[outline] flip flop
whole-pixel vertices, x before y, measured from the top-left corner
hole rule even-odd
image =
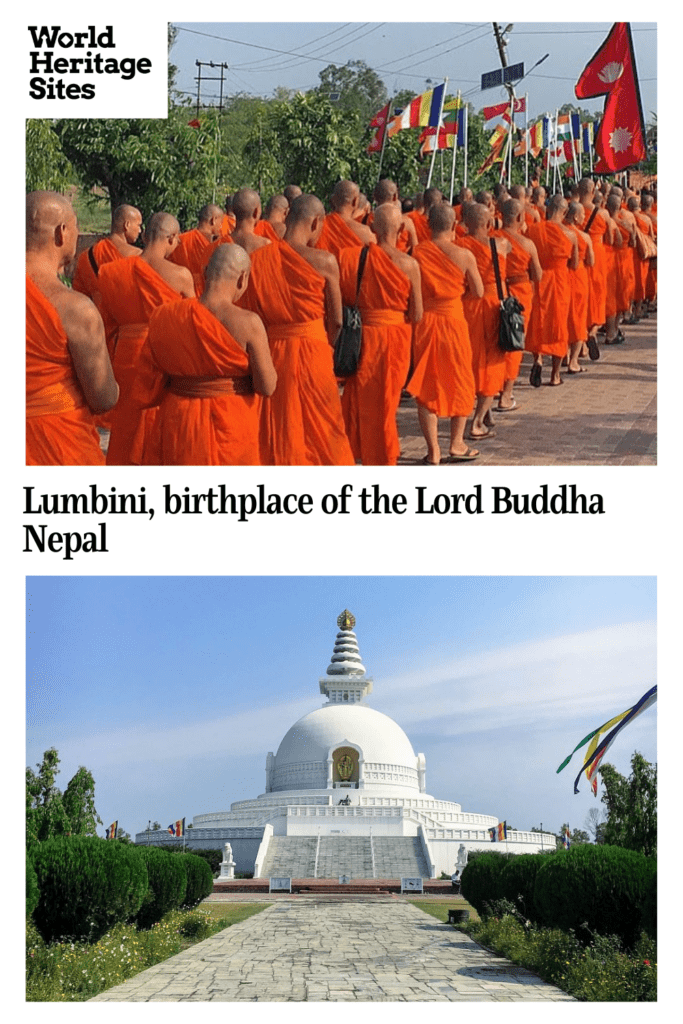
[[[495,411],[501,413],[506,413],[514,411],[518,409],[519,407],[515,399],[513,399],[513,404],[509,407],[503,407],[497,406]]]
[[[570,375],[574,375],[583,373],[587,373],[586,369],[582,367],[581,367],[577,370],[567,369],[567,373]]]
[[[552,386],[553,387],[563,385],[564,381],[561,377],[557,382],[548,381],[548,386]]]
[[[437,463],[432,462],[429,458],[428,454],[421,459],[421,464],[425,465],[434,466],[440,465],[442,460]]]
[[[535,387],[540,387],[542,378],[542,367],[538,364],[534,364],[531,369],[529,380],[531,385]]]
[[[593,337],[589,337],[586,343],[588,348],[589,356],[592,361],[597,361],[600,357],[600,353],[598,345],[596,339]]]
[[[475,435],[470,432],[468,438],[475,441],[480,441],[486,439],[492,438],[496,436],[496,431],[490,428],[488,431],[482,434]]]
[[[449,453],[448,461],[451,463],[459,463],[472,461],[479,457],[480,453],[468,447],[465,453],[458,455]]]

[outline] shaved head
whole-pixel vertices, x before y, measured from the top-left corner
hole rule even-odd
[[[206,224],[217,218],[222,218],[223,212],[219,206],[215,204],[207,204],[199,211],[198,218],[198,224]]]
[[[232,211],[238,224],[252,217],[256,210],[261,211],[261,200],[258,192],[249,188],[243,188],[234,194],[233,198]]]
[[[378,206],[392,201],[398,198],[398,190],[395,182],[390,179],[381,179],[377,184],[373,192],[373,199]]]
[[[489,222],[491,215],[489,208],[481,203],[469,203],[463,209],[463,218],[467,228],[471,234],[478,230],[485,229]]]
[[[513,199],[521,201],[525,200],[526,194],[526,190],[524,186],[520,184],[510,185],[509,192],[509,196]]]
[[[302,193],[291,203],[287,219],[288,226],[311,221],[316,217],[324,217],[325,212],[323,204],[315,195]]]
[[[458,197],[461,204],[471,203],[473,199],[473,195],[472,190],[468,187],[464,187],[459,190]]]
[[[650,210],[654,204],[654,197],[650,194],[646,194],[648,195],[643,195],[641,202],[641,207],[643,211]]]
[[[517,198],[509,198],[502,204],[501,211],[503,222],[503,226],[508,227],[517,221],[523,211],[523,204]]]
[[[357,201],[360,194],[359,186],[355,183],[349,180],[341,180],[335,186],[331,196],[331,205],[334,210],[350,205]]]
[[[127,204],[122,204],[113,211],[112,218],[112,231],[119,231],[124,228],[127,221],[140,219],[142,221],[142,216],[139,210],[134,206]]]
[[[544,200],[546,195],[546,189],[542,186],[537,186],[533,188],[532,197],[532,202],[537,203],[538,200]]]
[[[640,209],[640,199],[636,196],[630,196],[627,202],[627,207],[630,212],[634,212]]]
[[[595,182],[590,178],[585,177],[580,180],[578,184],[579,196],[582,197],[594,195],[595,187]]]
[[[428,212],[431,207],[443,201],[443,194],[438,188],[429,188],[425,190],[423,198],[425,212]]]
[[[428,217],[429,227],[432,233],[436,235],[451,232],[455,221],[455,212],[450,204],[440,203],[430,207]]]
[[[577,201],[573,201],[569,203],[565,219],[570,223],[576,223],[580,225],[583,221],[584,213],[584,207]]]
[[[148,245],[157,241],[161,240],[179,232],[179,224],[175,217],[170,214],[163,212],[157,212],[150,218],[145,231],[145,244]]]
[[[615,193],[610,193],[607,199],[606,204],[607,211],[611,214],[616,213],[621,207],[621,196]]]
[[[269,199],[265,209],[266,218],[276,211],[282,211],[286,213],[289,207],[289,203],[286,197],[282,194],[276,194]]]
[[[283,194],[288,201],[291,207],[292,202],[298,197],[302,195],[302,189],[296,185],[291,184],[286,186],[283,190]]]
[[[552,218],[557,212],[561,211],[563,215],[566,210],[568,205],[567,201],[562,194],[558,193],[550,198],[547,205],[547,217]]]
[[[373,220],[372,229],[379,240],[384,239],[393,233],[398,233],[401,224],[402,214],[398,207],[390,203],[385,203],[376,208]]]
[[[221,244],[214,252],[206,268],[205,276],[207,285],[211,283],[223,280],[236,280],[241,273],[249,271],[250,267],[250,259],[247,253],[241,246],[234,244]]]
[[[39,250],[48,246],[55,236],[55,231],[62,225],[70,226],[76,222],[76,215],[70,202],[63,196],[57,193],[45,191],[36,191],[28,194],[26,198],[26,250]]]

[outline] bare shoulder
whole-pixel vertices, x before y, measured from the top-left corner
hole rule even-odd
[[[497,252],[502,255],[508,255],[512,250],[512,245],[507,237],[499,236],[494,236],[494,242]]]
[[[333,254],[325,250],[314,249],[309,246],[304,246],[300,247],[296,247],[296,251],[315,269],[322,275],[326,277],[338,278],[339,272],[339,268],[337,260]]]
[[[398,250],[393,250],[390,255],[394,263],[409,277],[419,271],[419,265],[417,260],[413,257]]]
[[[45,293],[57,312],[67,335],[75,329],[84,329],[95,328],[101,324],[101,317],[96,307],[89,297],[77,291],[67,288],[57,281],[57,287],[49,294]]]
[[[189,269],[178,264],[172,263],[168,260],[163,260],[159,270],[160,274],[172,288],[183,294],[189,290],[194,291],[194,281],[191,273]]]

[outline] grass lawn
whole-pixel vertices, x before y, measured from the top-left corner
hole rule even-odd
[[[236,924],[258,913],[272,904],[268,903],[236,903],[234,904],[213,902],[200,904],[200,908],[204,913],[208,913],[212,921],[226,921],[228,925]]]
[[[74,186],[74,191],[72,195],[72,203],[78,219],[79,229],[82,233],[108,233],[111,226],[111,212],[108,203],[95,202],[94,198],[88,200],[82,194],[81,190]]]
[[[471,921],[479,921],[479,916],[476,911],[470,904],[465,901],[442,901],[436,902],[418,901],[409,901],[421,910],[433,916],[442,922],[447,924],[448,918],[448,911],[452,909],[463,910],[469,911]]]

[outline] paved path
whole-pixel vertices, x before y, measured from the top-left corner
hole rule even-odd
[[[474,463],[438,467],[452,472],[479,465],[505,466],[510,465],[562,466],[575,465],[656,465],[656,347],[657,319],[655,314],[635,325],[623,327],[627,342],[606,348],[600,336],[600,358],[597,362],[584,361],[586,373],[572,376],[563,371],[564,385],[549,388],[550,359],[546,356],[543,374],[544,385],[534,389],[529,383],[531,356],[525,353],[515,394],[519,410],[495,416],[496,437],[476,444],[481,454]],[[402,402],[397,416],[402,452],[398,465],[413,465],[424,457],[427,448],[420,430],[414,399]],[[442,457],[448,452],[448,420],[439,422]]]
[[[222,932],[90,1000],[138,1002],[157,1001],[515,1001],[574,1001],[570,996],[527,971],[475,944],[472,940],[399,898],[338,903],[321,899],[302,899],[270,906],[261,913]]]

